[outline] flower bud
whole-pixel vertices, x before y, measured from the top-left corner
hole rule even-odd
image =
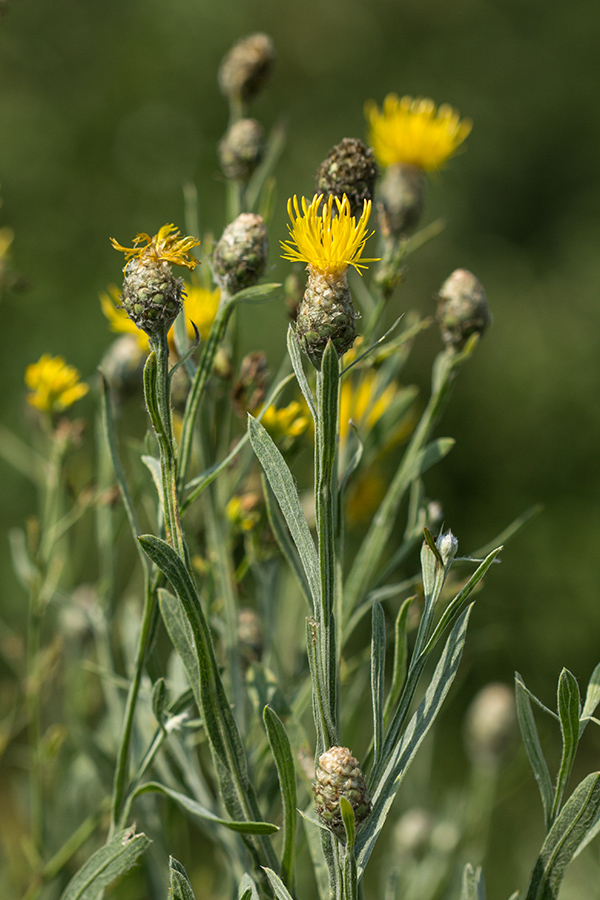
[[[242,213],[225,229],[214,250],[213,261],[216,273],[222,288],[231,295],[255,284],[265,271],[268,255],[268,238],[266,226],[261,216],[250,213]]]
[[[509,745],[516,731],[517,724],[515,702],[513,691],[504,683],[492,683],[487,685],[478,692],[468,709],[465,722],[465,743],[467,751],[473,762],[488,764],[497,764]]]
[[[243,38],[234,45],[222,60],[218,74],[219,85],[223,94],[231,99],[250,100],[259,92],[270,75],[275,59],[274,47],[271,38],[263,33],[256,33]]]
[[[440,288],[437,316],[442,339],[446,345],[461,349],[472,334],[482,335],[491,323],[491,319],[484,290],[477,278],[466,269],[456,269]]]
[[[423,211],[425,190],[425,175],[422,169],[410,164],[400,163],[388,167],[380,183],[381,208],[380,213],[380,227],[385,236],[400,237],[416,227]]]
[[[327,156],[318,167],[316,175],[316,194],[333,195],[341,200],[346,194],[350,205],[350,214],[358,219],[363,212],[365,200],[372,201],[375,189],[375,184],[379,174],[379,169],[375,161],[374,152],[358,139],[346,138],[330,150]]]
[[[458,550],[458,540],[449,529],[438,538],[437,545],[446,569],[451,564],[455,557]]]
[[[329,273],[310,268],[306,289],[297,311],[295,326],[301,348],[316,368],[320,369],[324,351],[329,340],[333,342],[338,356],[342,356],[352,345],[356,336],[355,320],[357,316],[354,310],[346,273]]]
[[[219,159],[222,171],[227,178],[244,181],[248,179],[262,159],[265,147],[264,131],[259,122],[251,118],[242,118],[235,122],[228,130],[219,144]]]
[[[333,747],[320,756],[316,772],[316,779],[313,786],[317,814],[323,823],[341,840],[346,836],[340,806],[340,797],[345,797],[351,805],[355,816],[356,831],[360,830],[371,810],[371,803],[364,775],[358,762],[346,747]]]

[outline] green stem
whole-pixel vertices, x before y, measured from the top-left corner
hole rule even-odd
[[[139,634],[133,675],[128,693],[125,711],[123,728],[121,736],[113,787],[111,825],[107,842],[112,838],[113,834],[125,825],[124,818],[127,812],[125,801],[127,789],[129,758],[134,716],[143,672],[151,635],[156,592],[156,576],[152,583],[145,573],[145,598],[141,629]]]
[[[166,540],[176,551],[181,558],[185,558],[185,548],[179,513],[177,489],[178,471],[177,453],[173,434],[171,405],[170,401],[169,354],[166,332],[161,332],[150,339],[153,352],[148,358],[144,373],[145,400],[158,443],[162,481],[164,523]]]
[[[320,670],[326,679],[321,691],[326,701],[326,715],[329,725],[325,737],[329,746],[337,744],[337,718],[338,692],[335,609],[336,591],[336,540],[335,533],[337,494],[337,454],[339,363],[334,347],[331,343],[324,354],[321,370],[317,372],[317,424],[315,438],[315,504],[321,589],[320,608],[316,610],[318,626],[317,632],[320,654]]]

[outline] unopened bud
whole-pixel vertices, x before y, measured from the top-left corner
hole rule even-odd
[[[351,215],[359,219],[364,209],[364,202],[368,200],[372,201],[379,172],[373,150],[367,147],[360,139],[346,138],[330,150],[327,156],[318,167],[316,175],[316,194],[333,195],[342,200],[344,194],[348,197]]]
[[[341,273],[328,273],[310,267],[306,290],[297,310],[296,321],[296,331],[301,348],[316,368],[320,370],[323,354],[329,340],[331,340],[340,358],[352,345],[356,336],[355,320],[356,316],[345,272]]]
[[[214,250],[213,259],[215,270],[221,286],[230,296],[255,284],[265,271],[268,255],[268,238],[266,226],[261,216],[250,213],[242,213],[225,229]]]
[[[467,269],[456,269],[440,288],[437,314],[442,340],[446,345],[461,349],[472,334],[482,335],[491,323],[491,319],[484,290],[477,278]]]
[[[174,276],[168,261],[147,256],[132,258],[125,266],[122,298],[122,304],[131,320],[141,329],[151,336],[167,332],[182,308],[182,301],[184,290],[183,279]]]
[[[356,830],[358,831],[370,813],[371,803],[364,775],[357,760],[346,747],[333,747],[320,756],[316,772],[316,779],[313,786],[317,814],[323,823],[340,839],[344,840],[345,830],[340,805],[340,799],[345,796],[354,811]]]
[[[465,723],[465,741],[467,752],[473,761],[486,764],[497,763],[509,746],[516,731],[516,711],[513,691],[504,683],[491,683],[480,690],[472,702],[467,712]]]
[[[263,157],[265,145],[264,131],[259,122],[251,118],[241,118],[230,127],[221,141],[218,148],[220,165],[224,174],[231,179],[244,181],[249,178]]]
[[[458,549],[458,540],[450,530],[441,535],[437,542],[437,546],[445,566],[446,568],[451,564],[455,557]]]
[[[423,210],[425,191],[425,175],[422,169],[412,165],[402,163],[389,166],[386,170],[380,184],[381,207],[380,212],[380,226],[383,234],[393,237],[399,237],[413,230],[418,223]]]
[[[219,70],[218,77],[219,85],[223,94],[228,97],[247,101],[251,99],[261,90],[271,73],[275,58],[274,48],[271,38],[263,33],[256,33],[243,38],[234,45],[222,60]]]

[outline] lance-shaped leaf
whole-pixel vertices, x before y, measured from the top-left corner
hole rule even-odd
[[[180,602],[172,593],[162,587],[158,592],[159,606],[164,624],[171,641],[183,664],[197,707],[201,711],[200,680],[200,673],[197,654],[191,627]]]
[[[590,717],[593,715],[600,701],[600,663],[595,668],[588,684],[583,710],[581,715],[580,730],[580,737],[584,730]]]
[[[280,878],[272,869],[265,867],[264,868],[274,893],[277,900],[293,900],[292,896],[289,892]]]
[[[157,782],[148,782],[137,788],[134,794],[135,797],[148,793],[161,793],[170,798],[191,815],[196,818],[213,822],[238,833],[263,835],[274,834],[279,830],[277,826],[271,823],[258,821],[235,821],[219,817],[193,799],[182,793],[169,788]]]
[[[113,881],[132,867],[151,842],[143,833],[135,834],[135,828],[130,828],[117,833],[108,844],[96,851],[72,878],[59,900],[96,900],[101,891]]]
[[[280,508],[298,551],[309,586],[315,607],[320,603],[320,587],[319,560],[312,536],[302,509],[294,479],[282,455],[264,427],[254,417],[248,415],[248,427],[251,444],[277,500]]]
[[[578,786],[564,806],[548,834],[534,868],[525,900],[556,900],[566,868],[594,825],[600,810],[600,772],[594,772],[586,777]]]
[[[385,644],[385,618],[382,606],[379,602],[375,601],[372,608],[371,666],[371,687],[373,718],[373,728],[374,766],[378,763],[383,741],[384,709]]]
[[[517,715],[522,738],[532,770],[540,792],[546,825],[549,829],[554,793],[548,767],[543,752],[532,710],[529,695],[521,675],[517,672],[515,676],[515,691]]]
[[[551,819],[554,820],[560,808],[570,776],[577,749],[579,736],[580,695],[577,680],[565,667],[560,674],[557,693],[557,706],[560,722],[563,747],[560,767],[557,781]]]
[[[194,893],[185,869],[174,857],[169,857],[169,864],[170,881],[169,890],[169,900],[196,900]]]
[[[288,883],[292,883],[296,821],[296,785],[293,758],[290,743],[284,726],[279,717],[269,706],[265,706],[263,713],[263,719],[269,743],[276,765],[280,788],[283,810],[283,847],[281,857],[281,874]]]

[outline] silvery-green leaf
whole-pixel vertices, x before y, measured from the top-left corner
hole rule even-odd
[[[131,828],[122,831],[115,835],[110,842],[94,853],[72,878],[59,900],[95,900],[103,889],[133,866],[139,857],[147,848],[151,842],[143,833],[135,834],[135,828]]]
[[[588,720],[594,713],[600,701],[600,663],[595,668],[590,678],[587,689],[583,710],[581,715],[580,736],[585,728]]]
[[[515,676],[515,695],[518,721],[526,752],[536,780],[541,797],[547,829],[549,827],[554,793],[548,768],[541,745],[531,706],[529,694],[525,686],[521,675],[517,672]]]
[[[373,731],[374,765],[378,763],[383,741],[385,658],[386,654],[385,639],[385,618],[382,606],[379,602],[375,601],[372,607],[371,665],[371,689],[373,720]]]
[[[481,868],[474,869],[470,863],[467,863],[463,870],[460,900],[486,900],[485,884]]]
[[[271,869],[267,867],[263,867],[266,873],[277,900],[293,900],[293,898],[278,875]]]
[[[320,580],[318,555],[305,517],[301,507],[297,489],[292,475],[282,455],[264,427],[254,417],[248,415],[248,429],[252,446],[269,482],[291,534],[299,554],[315,606],[320,603]]]
[[[183,664],[197,707],[201,711],[200,682],[200,673],[197,654],[192,631],[189,622],[178,599],[170,592],[165,589],[159,589],[158,594],[160,611],[168,635]]]
[[[169,888],[169,900],[196,900],[195,896],[184,866],[173,857],[170,857],[169,862],[170,883]]]
[[[194,817],[219,824],[236,832],[246,834],[267,835],[275,833],[279,830],[277,826],[271,823],[256,821],[236,821],[222,818],[216,815],[196,801],[186,795],[169,788],[157,782],[147,782],[136,789],[134,796],[139,796],[146,793],[162,793],[170,798]]]
[[[278,715],[269,706],[265,706],[263,713],[263,719],[269,743],[276,765],[280,788],[283,810],[283,845],[281,855],[281,874],[287,881],[291,883],[293,870],[296,822],[296,786],[294,764],[290,743],[285,728]]]
[[[586,777],[577,787],[560,812],[545,840],[533,871],[525,900],[556,900],[566,868],[585,839],[597,820],[600,809],[600,772],[594,772]]]
[[[555,790],[555,795],[551,817],[553,821],[560,808],[570,776],[578,745],[580,721],[580,697],[578,685],[574,676],[564,667],[559,678],[557,694],[557,706],[560,722],[563,747],[560,767]]]
[[[245,873],[240,880],[238,891],[238,900],[260,900],[258,891],[254,881],[248,873]]]

